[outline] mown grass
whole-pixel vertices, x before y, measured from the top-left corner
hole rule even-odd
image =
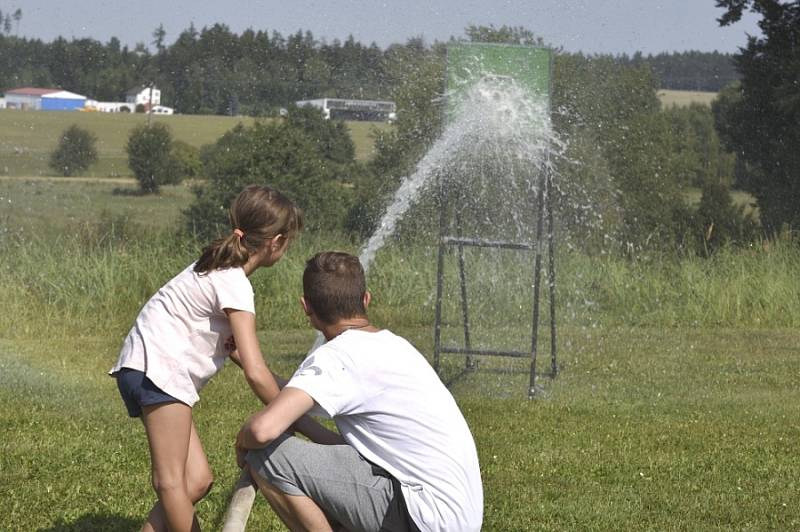
[[[75,124],[87,129],[96,135],[99,160],[84,173],[88,177],[124,177],[131,176],[124,147],[131,129],[147,121],[147,116],[142,114],[83,112],[72,112],[0,110],[0,176],[48,176],[55,175],[48,165],[50,155],[57,145],[60,134],[70,125]],[[167,116],[153,116],[153,121],[163,122],[169,126],[174,138],[196,147],[215,142],[223,134],[238,124],[251,125],[255,119],[248,117],[234,117],[203,115],[171,115]],[[372,155],[373,145],[372,130],[391,127],[384,123],[348,122],[355,146],[357,160],[368,160]]]
[[[139,195],[138,184],[132,179],[98,180],[94,179],[40,178],[0,178],[0,229],[39,238],[72,233],[89,224],[99,224],[101,219],[106,223],[126,223],[128,227],[135,226],[158,230],[174,227],[179,223],[180,210],[187,207],[193,198],[190,184],[163,186],[160,195]]]
[[[481,369],[452,386],[477,441],[486,493],[484,530],[787,530],[800,526],[800,514],[795,503],[799,467],[795,457],[800,450],[796,400],[800,334],[795,331],[680,330],[607,327],[601,331],[569,328],[562,333],[564,369],[556,381],[543,382],[539,400],[523,399],[525,373],[494,373]],[[112,380],[103,374],[115,359],[119,339],[103,335],[81,335],[3,343],[0,419],[4,427],[0,461],[3,479],[0,489],[4,510],[0,523],[4,530],[135,530],[153,501],[149,488],[147,448],[140,423],[126,418]],[[214,490],[197,508],[205,529],[216,530],[237,473],[232,451],[232,440],[241,421],[257,407],[236,367],[226,368],[206,389],[194,416],[217,479]],[[312,339],[310,331],[280,329],[263,333],[263,344],[272,366],[284,373],[300,360]],[[281,530],[264,501],[258,500],[249,524],[253,530]],[[394,328],[413,339],[429,335],[429,330]]]
[[[537,399],[527,400],[528,360],[480,359],[477,371],[462,374],[463,359],[445,356],[441,370],[466,415],[478,444],[486,497],[484,530],[786,530],[800,527],[797,504],[800,440],[797,392],[800,369],[800,251],[794,241],[778,241],[744,250],[725,250],[710,259],[654,257],[623,258],[559,252],[557,287],[560,374],[554,381],[546,377],[548,347],[546,329],[542,328]],[[0,397],[0,530],[136,530],[152,503],[146,443],[140,423],[127,418],[112,379],[105,376],[139,307],[162,283],[192,260],[201,244],[168,231],[184,199],[177,195],[163,210],[155,197],[125,196],[130,209],[124,218],[118,203],[98,219],[94,204],[114,190],[105,184],[84,193],[95,199],[65,204],[74,183],[60,183],[40,194],[4,189],[21,210],[8,217],[0,206]],[[314,337],[297,305],[303,260],[324,247],[357,251],[357,244],[342,237],[305,234],[276,267],[254,274],[263,353],[277,372],[288,375],[305,354]],[[392,245],[380,253],[370,271],[373,321],[409,337],[428,357],[432,354],[436,256],[433,247]],[[530,257],[523,254],[486,255],[476,251],[467,257],[474,342],[526,349],[530,325]],[[237,473],[231,445],[240,423],[258,406],[237,368],[229,366],[207,386],[194,415],[216,477],[215,488],[197,507],[204,529],[217,530]],[[460,341],[458,288],[454,256],[447,257],[445,340]],[[258,500],[250,523],[253,530],[281,530],[263,500]],[[61,207],[48,232],[34,214],[45,216]],[[482,268],[493,268],[493,276],[479,275]]]

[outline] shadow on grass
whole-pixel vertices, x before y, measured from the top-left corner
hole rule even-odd
[[[69,522],[59,519],[52,527],[39,529],[38,532],[82,532],[89,531],[93,532],[118,531],[122,532],[139,530],[141,526],[141,522],[125,517],[115,515],[101,514],[88,514]]]
[[[112,191],[112,195],[117,196],[141,197],[145,196],[150,195],[150,193],[144,192],[140,188],[120,187],[115,187]]]

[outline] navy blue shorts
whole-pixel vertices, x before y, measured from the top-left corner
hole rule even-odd
[[[141,417],[143,407],[158,404],[172,402],[180,402],[179,400],[166,393],[159,388],[146,376],[144,372],[128,368],[123,368],[113,374],[116,379],[119,391],[127,409],[130,417]]]

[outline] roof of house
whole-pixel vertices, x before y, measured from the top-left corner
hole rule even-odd
[[[129,89],[125,94],[128,95],[136,95],[148,89],[149,87],[150,86],[143,85],[139,85]],[[157,90],[157,87],[153,87],[154,90]]]
[[[22,87],[20,88],[12,89],[5,91],[6,95],[10,94],[32,96],[42,96],[48,94],[59,92],[61,91],[61,89],[45,88]]]
[[[43,99],[44,98],[55,98],[62,99],[85,100],[87,96],[85,96],[67,91],[57,91],[41,95]]]

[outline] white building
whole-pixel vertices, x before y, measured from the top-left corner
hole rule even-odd
[[[5,97],[0,97],[0,109],[5,109],[6,107],[6,102]]]
[[[6,107],[10,109],[31,110],[41,110],[41,99],[43,95],[59,92],[59,89],[49,89],[30,87],[22,87],[5,91]]]
[[[166,106],[156,105],[154,105],[151,111],[154,114],[166,115],[170,115],[174,114],[174,109]]]
[[[374,121],[386,121],[391,122],[396,119],[396,106],[394,102],[390,101],[360,100],[332,98],[304,100],[295,102],[298,107],[309,106],[319,108],[326,119],[332,119]]]
[[[5,107],[10,109],[31,110],[68,111],[83,110],[86,99],[85,96],[63,90],[50,88],[21,87],[9,90],[5,92]]]
[[[91,100],[86,103],[87,110],[110,113],[117,113],[121,112],[126,113],[131,113],[135,112],[135,105],[124,102],[102,102]]]
[[[152,104],[154,106],[160,105],[160,98],[161,94],[159,89],[142,85],[132,88],[126,92],[125,99],[126,103],[131,103],[135,105],[143,105],[147,107]]]
[[[175,113],[173,108],[160,105],[160,99],[161,93],[157,88],[152,87],[152,109],[150,109],[151,102],[150,97],[151,87],[145,86],[138,86],[126,91],[125,102],[103,102],[92,100],[87,101],[86,106],[88,110],[110,113],[135,113],[137,110],[147,112],[149,109],[152,114],[165,115],[171,115]]]

